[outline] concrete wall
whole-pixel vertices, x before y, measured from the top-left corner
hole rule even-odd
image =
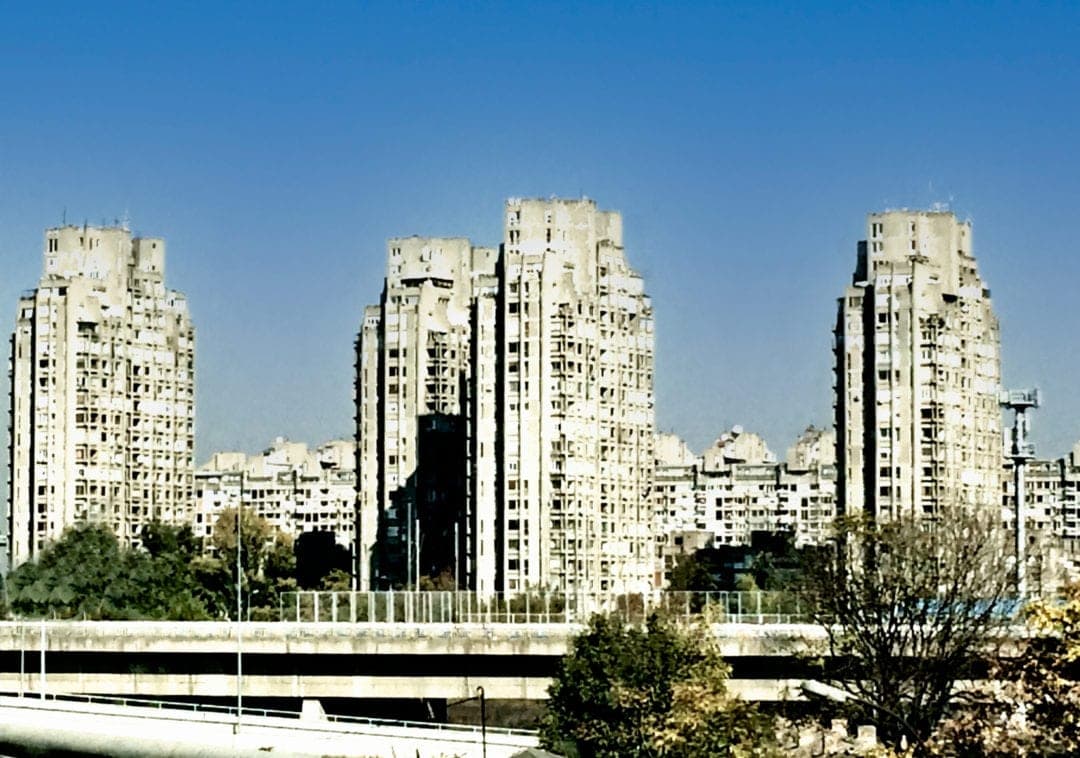
[[[489,731],[484,746],[479,731],[442,726],[430,728],[363,724],[277,717],[245,716],[238,729],[235,716],[112,705],[0,698],[0,749],[29,748],[49,754],[62,751],[66,754],[116,757],[162,755],[181,757],[240,756],[315,756],[338,755],[367,756],[418,756],[428,758],[487,756],[491,758],[506,758],[537,743],[536,736]]]

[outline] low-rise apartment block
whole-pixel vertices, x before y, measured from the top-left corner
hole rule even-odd
[[[680,556],[702,547],[750,544],[753,532],[788,532],[798,546],[818,543],[826,537],[835,513],[836,478],[834,436],[830,431],[808,428],[791,449],[785,462],[779,462],[760,437],[736,427],[725,433],[697,459],[673,435],[658,435],[656,446],[658,453],[653,498],[659,530],[656,536],[657,556],[655,584],[662,587],[670,578],[670,571]]]
[[[332,532],[336,542],[351,552],[355,550],[355,443],[347,440],[330,441],[310,451],[307,445],[278,438],[270,448],[257,455],[232,452],[217,452],[195,474],[194,529],[196,535],[208,542],[222,510],[240,505],[252,510],[280,531],[295,538],[306,532]]]

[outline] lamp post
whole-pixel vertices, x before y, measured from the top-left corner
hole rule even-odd
[[[482,754],[482,758],[486,758],[486,703],[485,694],[483,686],[476,687],[477,696],[466,698],[448,703],[447,706],[457,705],[463,703],[479,700],[480,704],[481,716]]]
[[[237,610],[236,619],[237,651],[237,669],[236,692],[237,706],[236,723],[233,731],[239,734],[242,717],[242,563],[241,559],[242,547],[242,518],[244,478],[245,473],[241,472],[240,481],[240,494],[238,506],[236,512],[236,568],[237,572],[236,585]]]

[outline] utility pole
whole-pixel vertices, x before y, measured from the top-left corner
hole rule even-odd
[[[242,544],[242,513],[244,497],[245,471],[240,472],[240,489],[239,500],[236,512],[236,563],[237,577],[236,586],[237,608],[236,626],[237,646],[237,665],[236,688],[237,710],[234,732],[239,734],[242,718],[242,574],[242,562],[241,558]]]
[[[999,400],[1001,407],[1012,410],[1014,414],[1012,431],[1006,448],[1006,457],[1012,461],[1014,469],[1015,526],[1014,530],[1015,576],[1017,598],[1024,599],[1028,594],[1026,571],[1027,550],[1026,545],[1026,503],[1025,470],[1026,463],[1035,457],[1034,445],[1028,441],[1029,423],[1027,414],[1028,410],[1039,407],[1041,402],[1039,389],[1027,389],[1023,390],[1002,390]]]
[[[40,631],[40,651],[39,674],[39,696],[43,701],[46,697],[46,623],[43,617],[41,622]]]

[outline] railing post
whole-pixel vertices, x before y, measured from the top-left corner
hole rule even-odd
[[[331,612],[331,621],[335,624],[338,620],[338,592],[334,591],[331,596]]]
[[[295,598],[296,617],[295,621],[299,623],[301,620],[301,599],[299,591],[293,593]]]
[[[314,590],[313,595],[314,599],[313,604],[313,620],[317,622],[320,621],[319,602],[319,592]]]
[[[351,591],[349,595],[350,599],[350,623],[355,624],[357,620],[357,610],[356,606],[357,594],[355,591]]]

